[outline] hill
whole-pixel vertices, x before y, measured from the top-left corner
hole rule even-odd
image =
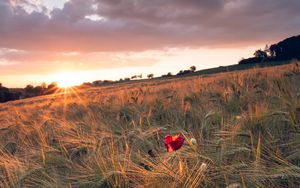
[[[243,59],[238,63],[241,64],[245,64],[260,63],[273,61],[287,61],[295,59],[296,60],[300,60],[300,35],[296,36],[293,36],[285,39],[275,44],[270,45],[270,48],[267,44],[264,50],[259,49],[255,51],[253,55],[256,57],[246,58],[248,59]]]
[[[0,104],[0,187],[160,187],[299,187],[300,173],[300,72],[299,62],[274,67],[258,68],[203,76],[179,77],[172,79],[156,79],[140,82],[132,82],[85,89],[70,89],[59,93]],[[163,139],[168,134],[180,134],[185,140],[184,144],[178,151],[169,153],[165,151]]]

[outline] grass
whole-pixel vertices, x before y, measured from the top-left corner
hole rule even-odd
[[[217,74],[203,77],[199,76],[181,78],[169,80],[153,80],[148,82],[101,87],[84,90],[71,89],[57,94],[1,104],[0,109],[0,187],[199,187],[300,187],[300,74],[299,61],[292,64],[266,68],[256,68],[244,71]],[[163,141],[164,135],[181,133],[185,138],[185,143],[180,150],[170,153],[165,152]]]

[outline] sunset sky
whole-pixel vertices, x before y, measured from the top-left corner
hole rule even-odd
[[[235,64],[243,57],[250,57],[256,49],[263,48],[267,44],[275,43],[287,37],[300,34],[300,0],[141,0],[4,0],[0,0],[0,83],[8,87],[23,87],[29,84],[37,85],[44,81],[48,83],[52,81],[62,82],[63,79],[76,84],[88,81],[108,79],[114,80],[142,73],[144,77],[150,73],[154,73],[155,77],[170,72],[174,74],[193,65],[200,69]]]

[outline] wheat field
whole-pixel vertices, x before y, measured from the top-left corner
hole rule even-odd
[[[226,187],[231,188],[244,187],[300,187],[300,62],[294,62],[288,65],[266,68],[257,68],[241,71],[205,76],[200,76],[132,83],[82,89],[66,89],[56,94],[0,104],[0,187],[158,187]],[[166,153],[163,141],[164,136],[178,134],[179,132],[185,139],[184,145],[175,152]]]

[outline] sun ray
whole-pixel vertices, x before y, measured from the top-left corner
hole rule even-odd
[[[72,72],[62,72],[54,74],[53,74],[47,78],[48,82],[56,82],[59,88],[69,88],[78,85],[82,84],[83,80],[82,79],[82,75],[77,75],[80,73]]]

